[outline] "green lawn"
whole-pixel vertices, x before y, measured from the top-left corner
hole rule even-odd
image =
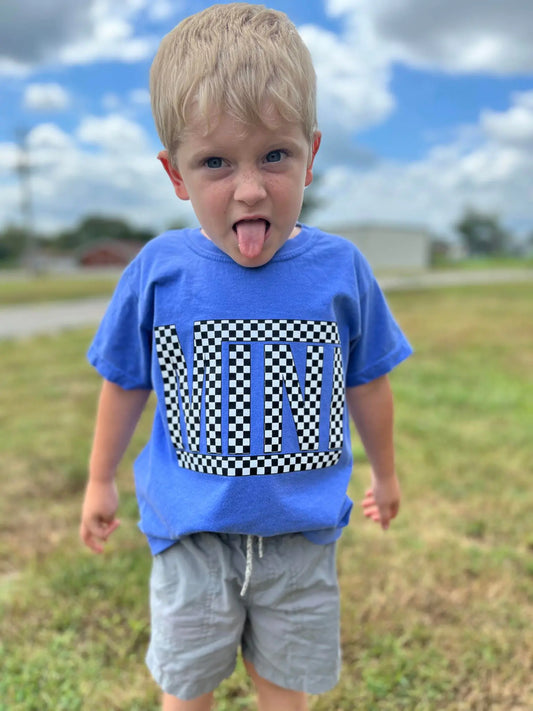
[[[0,306],[26,303],[78,299],[111,295],[118,279],[118,273],[112,272],[105,274],[94,274],[89,271],[76,275],[45,274],[33,277],[23,276],[12,276],[0,272]]]
[[[362,517],[357,506],[339,547],[339,568],[343,602],[343,676],[336,690],[312,701],[312,711],[526,711],[533,708],[533,489],[533,377],[533,286],[528,284],[392,294],[389,300],[417,353],[392,375],[396,404],[398,469],[404,492],[401,514],[386,535]],[[147,588],[150,560],[146,544],[136,527],[136,507],[130,473],[131,461],[149,431],[150,412],[145,417],[120,473],[122,525],[102,557],[91,555],[78,544],[77,526],[99,381],[83,360],[91,334],[88,330],[18,343],[0,342],[0,362],[3,374],[0,400],[0,711],[151,711],[158,708],[158,694],[143,664],[148,635]],[[218,692],[219,711],[254,710],[253,694],[241,668]],[[369,470],[357,443],[351,495],[358,502],[367,484]]]
[[[533,268],[533,256],[516,257],[501,255],[503,256],[486,255],[488,256],[470,257],[466,257],[458,261],[453,259],[451,260],[444,257],[437,257],[433,266],[438,269],[446,268],[452,270],[472,270],[505,269],[513,268],[522,269],[529,269]]]

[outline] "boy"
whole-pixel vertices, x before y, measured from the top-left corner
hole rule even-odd
[[[190,200],[201,227],[166,233],[149,243],[124,273],[88,355],[103,378],[81,526],[82,541],[97,552],[118,525],[114,475],[152,388],[158,399],[151,440],[136,461],[135,476],[142,529],[154,555],[151,588],[152,635],[146,662],[163,692],[164,711],[208,711],[214,690],[233,670],[238,646],[256,687],[260,711],[304,711],[307,693],[320,693],[335,685],[339,672],[339,607],[334,544],[348,520],[352,503],[345,494],[352,470],[348,410],[361,436],[373,470],[372,485],[363,503],[364,513],[386,528],[398,512],[400,494],[393,463],[392,398],[386,373],[412,352],[391,314],[365,260],[350,242],[296,222],[320,142],[315,113],[315,75],[308,51],[287,16],[254,4],[216,5],[183,21],[163,40],[151,70],[151,92],[154,117],[164,148],[158,156],[180,200]]]

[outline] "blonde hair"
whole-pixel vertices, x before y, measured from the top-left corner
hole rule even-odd
[[[191,119],[192,112],[203,120],[207,129],[216,114],[226,113],[244,124],[253,125],[266,124],[265,107],[274,107],[283,119],[300,123],[310,144],[317,126],[316,113],[316,77],[310,53],[293,24],[285,14],[259,5],[238,2],[225,5],[217,4],[185,19],[163,38],[151,68],[150,87],[153,116],[159,136],[171,159]]]

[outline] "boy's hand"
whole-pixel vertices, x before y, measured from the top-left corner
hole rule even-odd
[[[389,480],[385,481],[375,480],[372,487],[365,492],[365,496],[362,502],[363,513],[367,517],[380,524],[383,530],[388,530],[391,520],[397,516],[399,510],[400,496],[400,487],[397,479],[395,476]]]
[[[89,481],[85,495],[80,528],[80,536],[85,545],[98,554],[103,552],[103,545],[120,524],[120,521],[115,518],[115,514],[118,507],[118,493],[114,482],[104,483]]]

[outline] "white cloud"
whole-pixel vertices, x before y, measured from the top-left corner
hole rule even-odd
[[[106,92],[101,99],[101,105],[104,110],[109,113],[120,113],[130,115],[134,115],[140,111],[150,107],[150,95],[148,90],[143,88],[138,88],[129,91],[126,95],[121,96],[113,92]]]
[[[175,0],[172,2],[169,0],[152,0],[148,8],[148,15],[151,20],[155,22],[163,21],[175,14],[177,9],[182,7],[182,3]]]
[[[149,141],[145,131],[136,123],[118,114],[112,114],[102,118],[90,116],[83,119],[78,128],[76,134],[77,138],[83,143],[94,145],[113,153],[129,151],[140,151],[148,145]]]
[[[0,143],[0,177],[10,179],[12,177],[17,165],[19,158],[19,148],[15,143],[9,142]],[[2,201],[6,198],[2,193]]]
[[[70,0],[4,0],[0,25],[0,72],[20,76],[39,66],[61,63],[66,65],[81,64],[102,60],[115,60],[129,62],[145,59],[152,55],[159,39],[148,34],[137,36],[134,25],[135,18],[150,7],[149,0],[122,0],[119,4],[113,0],[87,0],[81,3]]]
[[[57,83],[37,84],[27,84],[24,95],[23,101],[25,108],[35,111],[64,111],[70,104],[70,97],[67,91]]]
[[[84,64],[103,59],[121,60],[127,62],[132,62],[145,59],[152,54],[157,44],[157,38],[147,36],[136,37],[132,20],[135,15],[146,5],[146,0],[128,0],[127,2],[117,3],[110,0],[92,0],[90,10],[92,32],[74,42],[64,45],[58,53],[61,60],[67,64]]]
[[[148,90],[143,88],[139,88],[129,92],[128,97],[131,103],[135,105],[142,106],[150,106],[150,94]]]
[[[27,137],[27,143],[32,151],[36,150],[47,149],[58,152],[70,149],[73,145],[73,141],[70,135],[65,132],[56,125],[52,123],[44,123],[38,125],[30,131]]]
[[[482,113],[481,122],[483,128],[487,135],[500,142],[517,146],[530,147],[533,151],[533,91],[517,93],[513,96],[515,105],[505,112],[498,112],[486,110]]]
[[[371,38],[359,32],[355,38],[350,33],[343,38],[313,25],[307,25],[298,29],[311,52],[317,75],[320,122],[333,115],[335,123],[351,130],[361,129],[384,120],[394,108],[394,99],[388,88],[389,74],[387,65],[374,45]]]
[[[533,71],[533,45],[531,41],[531,29],[533,25],[533,3],[520,0],[507,0],[503,3],[484,0],[446,0],[380,0],[327,0],[327,7],[332,16],[343,16],[350,22],[355,24],[363,22],[369,29],[391,61],[401,61],[413,66],[459,73],[480,72],[499,74],[527,73]]]
[[[0,56],[4,64],[14,67],[27,67],[42,61],[47,61],[55,55],[56,48],[92,32],[90,13],[91,2],[74,3],[69,0],[49,0],[45,3],[38,0],[3,0],[0,27]]]
[[[7,57],[0,55],[0,77],[4,76],[13,78],[22,79],[28,76],[31,72],[29,65]]]
[[[137,38],[132,36],[133,29],[128,23],[118,19],[110,19],[109,21],[95,25],[94,31],[91,36],[65,46],[57,53],[61,62],[69,65],[86,64],[101,60],[117,60],[127,62],[136,62],[147,58],[154,52],[157,45],[157,39],[153,37],[143,37]]]

